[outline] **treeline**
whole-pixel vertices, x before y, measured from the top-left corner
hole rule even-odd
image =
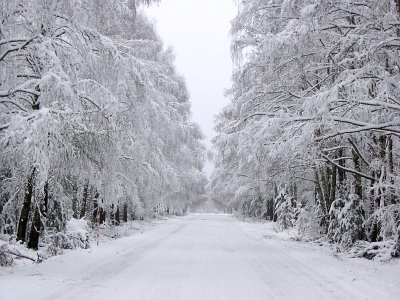
[[[143,4],[147,5],[154,1],[101,1],[1,0],[0,43],[0,233],[15,236],[16,240],[27,243],[29,248],[37,249],[39,241],[60,243],[69,237],[59,238],[70,218],[84,218],[93,223],[98,221],[116,224],[159,214],[183,214],[191,203],[203,194],[206,180],[202,172],[205,148],[201,142],[202,134],[197,125],[190,121],[190,105],[185,81],[175,71],[172,50],[163,50],[162,43],[152,25],[138,9]]]
[[[400,2],[391,0],[324,1],[304,0],[256,0],[252,1],[239,1],[239,12],[232,24],[232,51],[236,64],[233,76],[233,84],[228,93],[232,100],[219,116],[217,122],[218,135],[213,142],[217,150],[215,171],[212,178],[213,196],[223,199],[230,208],[251,216],[273,220],[282,229],[297,227],[300,233],[307,238],[325,238],[346,248],[359,241],[370,241],[376,251],[365,251],[365,256],[371,257],[379,252],[378,248],[390,248],[391,256],[399,256],[400,252],[400,159]]]

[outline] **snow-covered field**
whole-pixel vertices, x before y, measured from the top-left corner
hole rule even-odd
[[[243,222],[227,215],[199,214],[185,217],[166,220],[157,225],[146,227],[143,232],[111,242],[106,242],[87,250],[72,251],[64,255],[54,257],[40,264],[18,265],[12,268],[0,269],[0,299],[15,299],[141,299],[186,300],[239,299],[259,300],[274,299],[352,299],[400,299],[400,267],[399,260],[383,263],[332,255],[330,250],[283,239],[267,224]]]

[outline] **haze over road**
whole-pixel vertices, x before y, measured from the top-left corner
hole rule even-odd
[[[383,277],[385,266],[376,271],[373,263],[351,259],[344,261],[330,254],[325,250],[314,249],[292,241],[285,241],[260,232],[259,224],[245,223],[227,215],[200,214],[168,220],[143,233],[118,240],[89,251],[77,251],[51,259],[41,264],[18,269],[12,274],[0,276],[0,287],[4,288],[8,299],[141,299],[185,300],[240,299],[256,300],[279,299],[336,299],[396,299],[396,279],[388,280]],[[25,289],[20,289],[21,275],[26,280]]]

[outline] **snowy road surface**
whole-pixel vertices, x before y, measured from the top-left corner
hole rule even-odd
[[[94,299],[181,300],[243,299],[247,300],[304,299],[311,300],[336,299],[372,299],[376,300],[399,299],[400,267],[398,261],[385,264],[356,259],[339,259],[326,250],[268,236],[262,224],[245,223],[225,215],[212,215],[202,214],[168,220],[151,228],[143,233],[124,238],[95,247],[91,250],[74,251],[64,255],[52,258],[39,265],[18,266],[11,273],[3,271],[0,276],[0,299],[52,299]]]

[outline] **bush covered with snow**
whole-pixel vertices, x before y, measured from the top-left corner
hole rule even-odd
[[[54,255],[61,253],[63,249],[74,249],[79,248],[86,249],[90,247],[89,239],[89,235],[87,221],[83,219],[75,219],[73,218],[66,223],[66,227],[64,232],[55,232],[48,235],[45,239],[47,245],[48,243],[48,250],[49,254]]]
[[[0,266],[4,267],[5,266],[11,266],[13,262],[13,258],[7,252],[5,245],[1,245],[0,248]]]
[[[335,200],[332,204],[329,212],[330,220],[328,231],[328,236],[330,241],[338,243],[345,247],[352,245],[356,240],[360,240],[364,238],[364,216],[365,212],[363,204],[361,203],[356,195],[350,194],[346,200],[340,199]]]
[[[18,262],[27,262],[25,261],[36,263],[41,263],[44,259],[43,251],[36,251],[29,249],[27,249],[25,245],[20,243],[21,242],[16,241],[14,236],[5,235],[1,236],[0,243],[0,266],[6,267],[11,266]]]
[[[376,211],[369,217],[365,223],[367,238],[371,243],[370,249],[367,249],[366,253],[366,257],[371,258],[382,252],[390,252],[392,257],[400,257],[400,204],[393,204],[381,208]]]
[[[391,239],[396,239],[398,235],[398,229],[400,225],[400,204],[393,204],[388,206],[380,208],[371,215],[367,220],[365,224],[367,235],[367,237],[370,242],[374,242],[379,241]]]
[[[279,229],[285,229],[292,228],[295,224],[297,219],[300,212],[300,209],[296,200],[293,196],[292,197],[286,187],[282,189],[278,196],[275,200],[275,212],[277,225]]]
[[[393,258],[394,257],[399,258],[400,256],[400,226],[399,224],[397,231],[397,235],[395,239],[395,243],[393,247],[392,248],[391,254]]]
[[[306,208],[301,208],[296,224],[297,229],[300,236],[303,240],[314,240],[321,237],[324,233],[324,229],[321,225],[322,213],[318,208],[312,207]]]

